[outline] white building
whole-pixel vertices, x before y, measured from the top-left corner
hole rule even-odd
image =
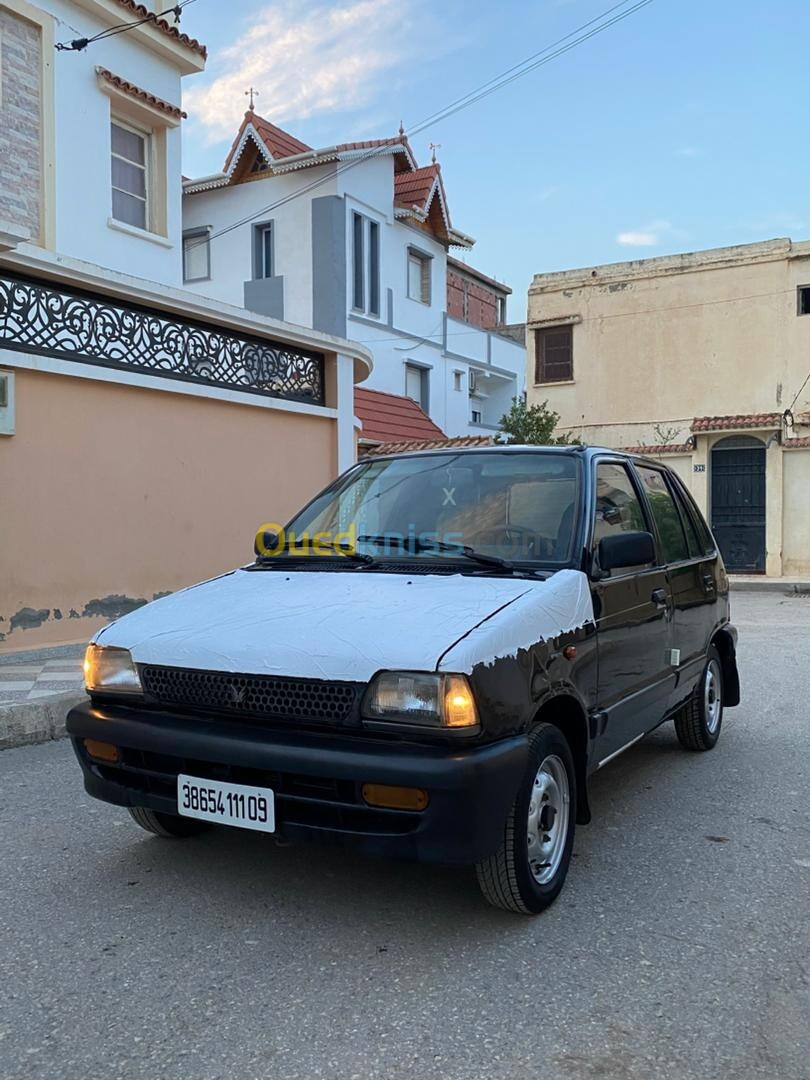
[[[373,351],[375,367],[366,387],[413,398],[448,436],[483,433],[493,429],[525,383],[525,346],[498,330],[505,323],[508,288],[447,257],[450,248],[470,249],[475,241],[452,226],[439,164],[419,168],[405,136],[314,149],[248,110],[221,173],[184,183],[185,284],[189,289],[278,318],[358,341]],[[475,290],[492,293],[492,303],[469,302],[462,280]],[[448,312],[448,291],[457,299],[455,315]],[[457,280],[448,290],[448,260]]]

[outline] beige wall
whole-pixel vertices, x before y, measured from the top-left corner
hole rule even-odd
[[[782,462],[784,490],[783,507],[783,572],[787,575],[810,576],[810,492],[807,487],[810,476],[810,447],[787,450],[783,453]]]
[[[0,651],[13,651],[45,644],[84,640],[110,619],[105,615],[130,602],[187,585],[252,559],[254,531],[264,522],[285,519],[335,476],[337,471],[335,419],[20,369],[16,374],[16,435],[0,439],[0,632]]]
[[[615,446],[685,441],[694,416],[780,412],[788,407],[807,374],[810,351],[810,317],[797,317],[797,285],[810,283],[810,251],[784,240],[759,246],[756,260],[733,248],[725,261],[710,253],[604,266],[589,270],[537,276],[529,294],[529,327],[571,318],[582,320],[573,325],[573,383],[534,386],[534,335],[530,333],[528,382],[530,402],[546,399],[561,416],[560,427],[572,429],[590,442]],[[809,384],[793,411],[810,410]],[[655,426],[667,433],[662,439]]]

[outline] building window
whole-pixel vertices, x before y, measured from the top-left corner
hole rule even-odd
[[[573,380],[573,353],[572,348],[573,328],[570,324],[537,330],[535,336],[536,343],[535,366],[535,384],[568,381]]]
[[[473,409],[471,412],[471,423],[482,423],[482,411]]]
[[[360,311],[365,311],[364,280],[364,224],[362,215],[353,212],[353,307]]]
[[[380,235],[378,223],[354,212],[352,216],[352,305],[355,310],[374,316],[380,315]]]
[[[149,226],[149,164],[150,136],[114,120],[111,124],[111,171],[112,193],[112,217],[117,221],[146,230]]]
[[[254,226],[253,243],[254,279],[261,279],[274,277],[274,237],[273,226],[271,222],[266,222]]]
[[[413,364],[405,364],[406,379],[406,395],[418,403],[426,414],[429,410],[429,369]]]
[[[507,318],[507,297],[499,297],[497,303],[497,325],[502,325],[506,324]]]
[[[209,226],[183,231],[183,281],[187,283],[210,279],[210,257]]]
[[[463,387],[463,371],[456,370],[453,372],[454,384],[454,391],[462,391]]]
[[[810,285],[798,286],[798,315],[810,315]]]
[[[425,304],[431,304],[431,256],[410,247],[408,251],[408,271],[407,294],[409,298],[416,300]]]

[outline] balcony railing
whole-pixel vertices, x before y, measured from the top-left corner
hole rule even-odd
[[[81,290],[75,290],[4,271],[0,275],[0,346],[37,354],[167,378],[320,405],[324,404],[324,355],[261,337],[244,335],[200,321],[182,320],[158,310]]]

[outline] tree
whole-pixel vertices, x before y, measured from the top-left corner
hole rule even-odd
[[[578,444],[579,440],[566,433],[555,436],[554,431],[560,418],[557,412],[548,408],[548,401],[528,406],[525,394],[512,399],[512,404],[508,413],[501,417],[496,441],[500,443],[513,444],[546,445],[561,445]]]

